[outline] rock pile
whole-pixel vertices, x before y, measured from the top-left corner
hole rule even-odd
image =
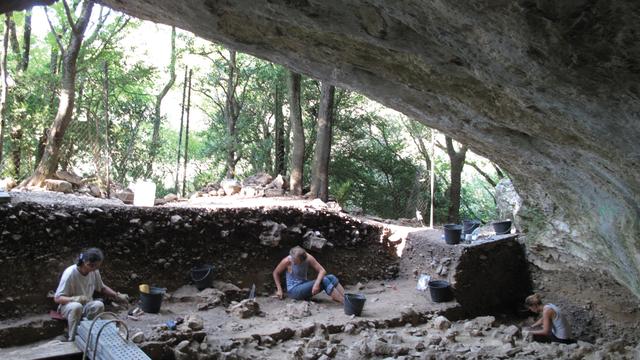
[[[246,197],[279,196],[284,195],[286,187],[286,182],[281,174],[274,178],[270,175],[265,173],[259,173],[246,178],[241,182],[235,179],[225,179],[218,183],[209,183],[191,196],[194,198],[203,197],[212,197],[238,195]]]

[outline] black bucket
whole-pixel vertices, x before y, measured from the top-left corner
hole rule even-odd
[[[346,315],[351,315],[360,316],[364,306],[366,299],[363,294],[358,294],[344,293],[344,311]]]
[[[492,225],[496,235],[509,234],[510,232],[512,223],[511,220],[504,220],[506,221],[501,221],[493,222]]]
[[[480,227],[481,223],[480,221],[476,220],[464,220],[463,223],[463,235],[470,234],[476,229]]]
[[[453,244],[457,244],[460,242],[462,230],[464,228],[460,225],[456,224],[448,224],[444,226],[445,243],[453,245]]]
[[[197,289],[200,291],[212,286],[214,267],[211,265],[203,265],[201,266],[197,266],[191,269],[191,277]]]
[[[140,293],[140,307],[144,312],[149,313],[158,313],[160,309],[165,290],[164,288],[151,287],[149,290],[149,293]]]
[[[451,301],[453,298],[453,293],[451,288],[449,282],[442,280],[433,280],[428,282],[428,285],[432,301],[437,303]]]

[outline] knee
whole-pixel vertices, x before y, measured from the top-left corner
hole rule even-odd
[[[332,284],[337,284],[339,282],[338,278],[334,275],[333,274],[329,274],[324,277],[325,280],[330,282]]]
[[[68,316],[71,317],[80,317],[82,314],[83,309],[83,305],[81,303],[77,302],[71,302],[67,304],[66,305],[66,306],[68,310]]]

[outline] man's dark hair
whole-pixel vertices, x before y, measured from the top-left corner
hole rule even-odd
[[[89,248],[80,253],[77,262],[77,266],[80,266],[85,263],[94,263],[98,262],[103,261],[104,257],[103,252],[98,248]]]

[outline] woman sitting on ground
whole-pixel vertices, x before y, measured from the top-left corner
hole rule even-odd
[[[103,283],[98,269],[102,263],[104,256],[101,250],[96,248],[90,248],[81,253],[76,263],[66,268],[61,277],[60,282],[55,294],[54,301],[59,304],[58,311],[67,319],[69,328],[68,338],[69,342],[74,340],[77,326],[82,317],[86,317],[91,320],[96,316],[104,311],[104,305],[102,301],[92,299],[94,292],[99,292],[119,302],[128,303],[128,296],[114,291]]]
[[[531,328],[543,327],[539,330],[530,331],[534,341],[543,342],[556,342],[568,344],[575,342],[572,338],[572,333],[570,324],[558,306],[551,304],[543,305],[540,294],[534,294],[529,296],[525,299],[525,303],[529,310],[538,314],[542,314],[542,317],[531,326]]]
[[[277,289],[276,295],[279,299],[283,299],[284,297],[280,279],[282,272],[286,270],[286,277],[287,293],[289,297],[299,300],[307,300],[318,293],[322,290],[336,302],[343,303],[344,299],[344,289],[335,276],[327,273],[323,266],[311,255],[306,252],[303,248],[296,246],[290,250],[290,254],[281,261],[273,271],[273,276]],[[310,265],[318,274],[315,280],[307,280],[307,270]]]

